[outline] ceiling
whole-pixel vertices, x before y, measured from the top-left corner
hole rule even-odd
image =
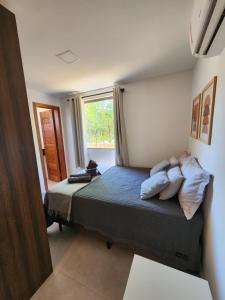
[[[84,91],[111,86],[115,83],[124,83],[128,82],[189,69],[193,67],[195,61],[190,52],[188,40],[188,27],[193,0],[63,0],[0,0],[0,2],[16,14],[25,76],[28,87],[44,92],[55,94],[65,94],[75,91]],[[81,60],[72,64],[66,64],[56,57],[57,54],[69,49]]]

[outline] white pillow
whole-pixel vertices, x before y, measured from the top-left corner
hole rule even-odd
[[[170,183],[169,184],[160,194],[160,200],[166,200],[171,198],[178,193],[179,190],[184,180],[184,178],[178,165],[177,167],[171,168],[172,169],[168,170],[167,175],[169,179]]]
[[[200,175],[205,172],[200,166],[197,161],[193,156],[190,156],[184,160],[182,165],[181,168],[182,173],[185,178],[189,179],[198,175]]]
[[[158,163],[154,166],[153,167],[150,171],[150,176],[152,176],[158,172],[165,170],[168,166],[169,167],[170,164],[168,160],[164,160]]]
[[[184,176],[185,180],[179,193],[179,200],[181,208],[182,208],[187,219],[190,220],[193,216],[201,204],[204,199],[205,193],[205,189],[209,182],[210,178],[209,173],[202,169],[195,159],[193,157],[188,160],[183,164],[181,169]]]
[[[182,155],[178,158],[179,163],[181,164],[179,165],[184,165],[182,164],[192,156],[186,151],[184,151]]]
[[[177,158],[173,156],[174,157],[172,157],[169,159],[170,167],[175,167],[179,165],[179,162]]]
[[[148,199],[161,192],[169,183],[169,180],[166,171],[160,171],[146,180],[141,184],[141,199]]]

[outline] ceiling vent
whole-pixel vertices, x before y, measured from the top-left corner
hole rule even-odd
[[[58,54],[56,54],[56,58],[57,57],[64,62],[68,64],[74,63],[79,61],[80,59],[79,57],[75,56],[73,52],[69,50],[67,50]]]

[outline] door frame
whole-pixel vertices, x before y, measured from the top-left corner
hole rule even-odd
[[[61,177],[62,180],[66,178],[68,176],[67,175],[64,146],[63,139],[62,128],[60,111],[60,107],[43,103],[33,102],[33,108],[35,123],[36,130],[38,143],[39,151],[41,162],[42,171],[43,175],[45,188],[46,192],[48,191],[48,180],[47,175],[42,148],[41,138],[40,131],[41,130],[39,125],[37,108],[44,108],[53,110],[54,114],[54,115],[57,119],[58,120],[54,119],[56,132],[57,148],[58,152],[59,162]]]

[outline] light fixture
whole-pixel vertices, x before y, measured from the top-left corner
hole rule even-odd
[[[74,63],[79,61],[80,59],[79,57],[75,56],[73,52],[69,50],[67,50],[58,54],[56,54],[56,58],[57,57],[64,62],[68,64]]]

